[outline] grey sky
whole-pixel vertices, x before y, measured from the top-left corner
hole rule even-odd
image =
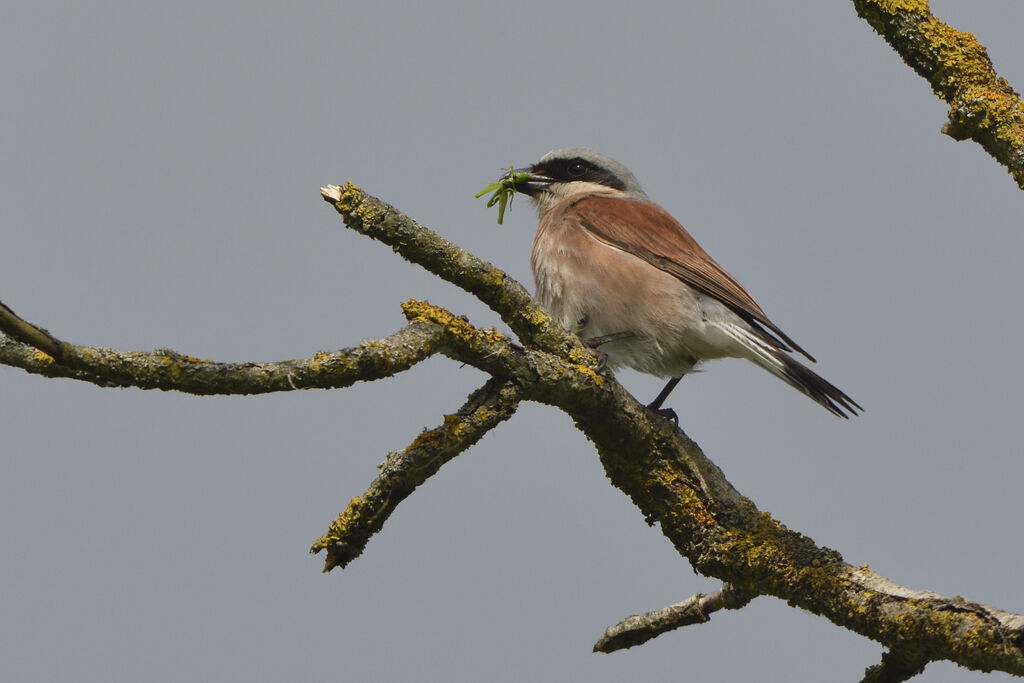
[[[440,3],[409,10],[408,3],[109,5],[105,8],[17,3],[1,22],[0,298],[25,317],[76,343],[132,349],[166,348],[222,361],[296,358],[389,334],[404,324],[398,304],[411,297],[430,299],[487,326],[499,321],[477,301],[344,228],[317,188],[349,179],[526,283],[534,214],[517,199],[502,226],[473,194],[510,164],[527,164],[554,147],[586,145],[617,157],[758,300],[774,321],[819,359],[817,370],[867,408],[864,416],[843,422],[750,363],[722,361],[683,381],[670,400],[683,426],[742,492],[789,526],[902,584],[1024,612],[1021,542],[1020,360],[1024,193],[977,145],[939,135],[946,108],[855,12],[850,1],[762,3]],[[481,373],[437,357],[397,378],[344,390],[249,398],[207,398],[93,387],[0,368],[0,577],[0,679],[11,681],[350,680],[398,681],[853,680],[882,654],[880,646],[768,597],[623,654],[591,655],[592,642],[617,619],[712,589],[607,481],[591,446],[563,414],[531,404],[413,494],[351,567],[325,576],[306,549],[374,475],[377,462],[455,409],[483,380]],[[1024,89],[1024,5],[1017,0],[933,1],[936,14],[985,43],[1000,74]],[[654,396],[661,381],[626,371],[618,376],[642,401]],[[923,681],[1001,680],[934,664]]]

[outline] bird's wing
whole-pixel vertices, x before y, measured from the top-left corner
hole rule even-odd
[[[746,290],[702,249],[684,227],[665,210],[653,203],[619,197],[594,194],[573,201],[565,209],[563,219],[575,221],[597,239],[640,258],[689,285],[720,301],[748,322],[755,322],[778,335],[785,343],[811,360],[815,360],[772,322]]]

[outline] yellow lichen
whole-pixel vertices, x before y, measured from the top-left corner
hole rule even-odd
[[[682,492],[682,497],[684,502],[686,514],[690,516],[699,524],[706,526],[711,526],[716,523],[716,519],[714,515],[706,506],[694,490],[686,486]]]
[[[894,14],[900,11],[906,11],[921,14],[925,14],[929,13],[929,9],[928,0],[867,0],[869,3],[874,4],[884,11],[890,14]]]
[[[586,365],[579,364],[575,366],[578,372],[590,376],[597,385],[599,387],[603,387],[605,383],[604,379],[597,374],[593,369]]]
[[[311,363],[311,367],[312,371],[316,373],[320,372],[322,365],[320,365],[330,359],[330,354],[323,352],[318,352],[313,358]]]
[[[341,531],[342,533],[347,532],[354,522],[358,520],[361,515],[361,510],[363,503],[362,497],[356,496],[351,499],[349,504],[346,509],[331,526]]]
[[[362,190],[351,182],[347,182],[342,189],[341,195],[336,205],[339,210],[346,212],[350,212],[355,207],[362,203],[363,195]]]
[[[408,448],[411,451],[435,448],[440,445],[443,440],[443,433],[439,430],[424,430],[412,441]]]
[[[542,311],[535,309],[534,310],[524,315],[524,316],[528,322],[537,327],[547,324],[548,318]]]
[[[464,318],[457,316],[442,308],[434,306],[425,301],[410,300],[402,304],[403,312],[409,320],[424,320],[442,325],[448,333],[456,337],[469,346],[479,346],[481,339],[477,330]],[[498,335],[495,341],[503,337],[492,330],[493,335]]]
[[[363,502],[359,496],[352,498],[347,508],[331,524],[326,534],[316,541],[310,550],[314,552],[328,548],[338,542],[343,540],[350,532],[352,526],[360,519]]]
[[[48,354],[40,350],[37,350],[34,355],[33,358],[35,362],[41,363],[49,365],[55,362],[54,358]]]
[[[499,268],[493,267],[481,276],[481,281],[486,284],[492,286],[501,286],[504,281],[504,274]]]
[[[374,210],[372,205],[364,202],[364,195],[362,189],[348,181],[342,189],[341,196],[335,204],[335,208],[340,212],[347,215],[352,215],[359,219],[364,224],[374,222]]]
[[[463,422],[457,415],[445,415],[444,418],[445,428],[448,434],[457,439],[461,437],[464,431],[465,424]]]

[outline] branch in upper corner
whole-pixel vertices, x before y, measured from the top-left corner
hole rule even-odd
[[[165,349],[147,353],[81,346],[59,341],[44,331],[38,334],[30,332],[39,328],[18,318],[10,321],[11,310],[4,306],[0,310],[5,316],[3,331],[8,334],[18,320],[28,332],[17,336],[21,340],[33,340],[31,345],[0,336],[0,364],[22,368],[28,372],[45,376],[71,378],[108,387],[131,387],[179,391],[199,395],[256,394],[312,388],[340,388],[362,381],[375,380],[401,372],[439,351],[444,331],[432,323],[416,322],[384,339],[365,340],[357,347],[316,354],[313,358],[261,363],[219,363],[195,358]],[[59,361],[46,349],[56,350],[60,357]]]
[[[721,609],[740,609],[751,601],[754,596],[737,590],[729,584],[724,584],[722,588],[710,594],[697,593],[686,600],[652,612],[631,616],[608,628],[602,637],[595,643],[593,651],[608,653],[642,644],[664,633],[685,626],[709,621],[712,613]]]
[[[883,654],[882,661],[878,664],[867,668],[861,683],[900,683],[916,676],[923,672],[928,662],[924,659],[901,655],[898,651],[894,650]]]
[[[491,264],[480,259],[409,218],[386,203],[366,193],[349,182],[343,187],[331,185],[321,188],[322,197],[335,207],[349,228],[387,244],[406,259],[471,293],[499,314],[524,343],[563,356],[573,355],[581,360],[593,354],[574,336],[568,333],[537,304],[521,284]]]
[[[959,31],[942,22],[931,13],[926,0],[853,0],[858,15],[866,19],[917,73],[929,81],[935,93],[950,104],[949,121],[943,128],[943,132],[958,140],[972,138],[1009,170],[1020,188],[1024,190],[1024,103],[1006,80],[998,76],[985,49],[971,33]]]
[[[380,530],[387,519],[400,503],[446,463],[476,443],[483,435],[513,415],[520,401],[520,389],[512,382],[492,378],[482,388],[471,394],[467,401],[455,414],[445,415],[442,425],[422,433],[404,450],[390,453],[379,467],[380,473],[361,497],[353,498],[346,509],[331,525],[327,533],[312,546],[311,553],[327,550],[324,572],[345,566],[360,555],[371,537]]]

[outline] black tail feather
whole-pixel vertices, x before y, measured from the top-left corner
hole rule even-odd
[[[774,355],[782,365],[782,369],[778,372],[779,376],[787,381],[790,385],[804,393],[834,414],[845,419],[863,412],[863,408],[845,393],[808,368],[784,353],[779,353]]]

